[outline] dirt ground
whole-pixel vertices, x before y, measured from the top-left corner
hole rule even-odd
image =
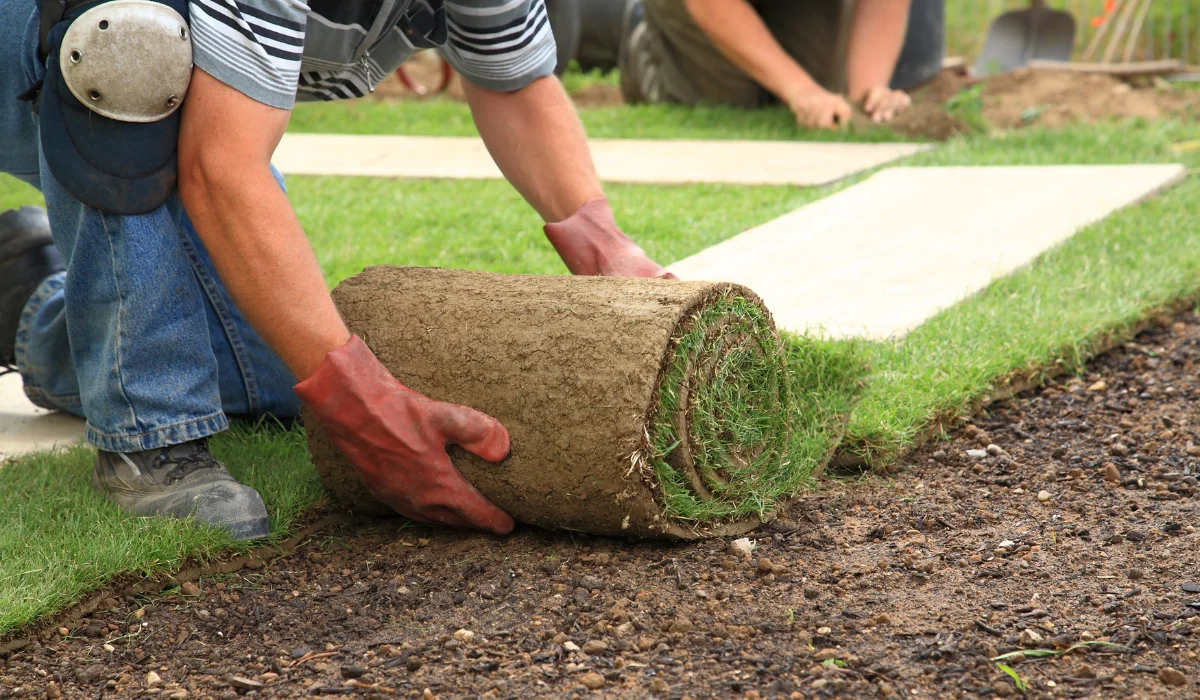
[[[827,479],[779,520],[749,536],[754,551],[740,555],[732,539],[672,544],[550,534],[523,526],[507,540],[375,521],[320,531],[291,552],[234,574],[207,575],[159,595],[135,595],[130,588],[114,587],[28,637],[0,642],[0,697],[162,696],[167,698],[356,694],[368,697],[514,698],[575,696],[698,698],[840,697],[1012,697],[1016,683],[988,658],[1024,649],[1064,651],[1077,642],[1109,642],[1122,647],[1090,645],[1053,657],[1008,660],[1030,697],[1195,698],[1200,691],[1200,553],[1196,467],[1199,450],[1200,319],[1188,313],[1089,364],[1086,374],[1000,403],[946,441],[921,448],[892,476]]]
[[[1191,117],[1200,112],[1200,90],[1175,87],[1161,79],[1142,78],[1126,81],[1109,75],[1022,70],[982,81],[973,80],[960,70],[946,70],[931,82],[912,92],[913,105],[893,122],[892,126],[900,134],[942,140],[971,129],[955,109],[947,109],[947,102],[957,94],[963,93],[962,102],[978,98],[978,112],[993,129],[1014,129],[1032,126],[1056,127],[1076,123],[1089,123],[1110,118],[1144,118],[1150,120],[1171,117]],[[431,95],[440,80],[440,60],[427,51],[412,58],[405,68],[416,83],[429,87]],[[605,85],[588,85],[571,95],[578,107],[621,105],[623,101],[618,87]],[[416,96],[393,74],[374,93],[378,99],[410,99]],[[451,99],[463,99],[460,79],[454,75],[446,92]],[[967,95],[962,92],[979,85],[978,95]],[[857,120],[865,124],[866,118],[859,114]]]

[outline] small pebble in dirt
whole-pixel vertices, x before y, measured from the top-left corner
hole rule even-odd
[[[186,689],[182,689],[171,693],[167,696],[170,700],[184,700],[189,697],[189,693]]]
[[[650,683],[649,688],[652,693],[660,694],[667,693],[670,689],[669,685],[665,681],[660,678],[656,678]]]
[[[947,459],[947,454],[945,450],[940,449],[933,452],[932,457],[940,461]]]
[[[60,627],[57,631],[59,635],[65,638],[70,635],[70,630],[65,627]]]
[[[817,634],[820,636],[824,636],[829,634],[833,631],[828,626],[823,626],[817,629]]]
[[[693,622],[686,618],[676,618],[669,626],[668,631],[672,633],[684,633],[691,632],[694,628]]]
[[[1106,391],[1108,387],[1107,383],[1103,380],[1099,380],[1094,383],[1088,387],[1088,391],[1097,393]]]
[[[186,581],[181,586],[181,591],[184,595],[191,596],[201,596],[201,589],[194,582]]]
[[[241,676],[234,675],[229,677],[228,681],[231,686],[237,689],[246,691],[259,690],[265,687],[264,683]]]
[[[45,692],[46,696],[49,700],[56,700],[62,696],[61,691],[57,683],[51,682],[47,687]]]
[[[580,647],[572,641],[567,641],[563,643],[563,649],[569,652],[573,652],[580,651]]]
[[[454,632],[453,638],[465,644],[469,644],[473,641],[475,636],[474,632],[466,629],[460,629]]]
[[[422,663],[420,660],[413,657],[409,657],[405,663],[405,668],[410,672],[414,672],[418,671],[421,667]]]
[[[106,652],[111,653],[115,652],[116,648],[114,645],[106,643],[102,647]]]
[[[757,570],[759,573],[766,574],[773,573],[775,567],[772,561],[766,557],[760,557],[757,563]]]
[[[279,678],[278,674],[273,672],[267,672],[260,674],[260,680],[265,683],[269,683],[273,682]]]
[[[1180,585],[1184,592],[1196,594],[1200,594],[1200,584],[1191,582],[1186,582]]]
[[[1042,635],[1034,630],[1027,628],[1020,633],[1019,640],[1020,645],[1027,648],[1035,647],[1043,643],[1044,640]]]
[[[998,445],[993,443],[987,445],[986,450],[987,454],[991,456],[998,456],[1006,454],[1005,450]]]
[[[803,588],[803,595],[806,599],[811,600],[817,599],[820,595],[820,591],[817,587],[808,586]]]
[[[1078,667],[1074,673],[1075,677],[1089,679],[1096,678],[1096,672],[1090,665],[1085,664]]]
[[[817,651],[812,657],[817,661],[824,661],[837,658],[839,653],[836,649],[828,648],[824,648]]]
[[[587,688],[591,690],[597,690],[601,688],[605,685],[605,678],[601,674],[594,672],[584,673],[580,678],[580,683]]]
[[[986,449],[970,449],[966,451],[967,457],[973,459],[982,459],[987,458],[988,454]]]
[[[1180,687],[1186,685],[1187,681],[1185,674],[1179,670],[1169,667],[1162,667],[1157,670],[1157,675],[1160,681],[1167,686]]]
[[[291,659],[299,659],[310,653],[311,649],[308,647],[300,647],[292,650],[290,653]]]
[[[747,538],[740,538],[731,542],[729,546],[729,552],[735,556],[745,559],[749,559],[757,543]]]
[[[341,666],[340,672],[343,678],[352,679],[360,678],[368,673],[368,669],[362,666],[350,665]]]
[[[1038,501],[1043,502],[1049,502],[1052,498],[1052,494],[1047,490],[1042,490],[1038,492],[1037,497]]]
[[[196,615],[201,619],[207,619],[211,617],[211,613],[208,610],[202,609],[196,611]]]
[[[1127,456],[1129,452],[1129,448],[1123,444],[1119,443],[1115,443],[1109,448],[1110,454],[1119,457]]]
[[[590,654],[598,654],[608,650],[608,645],[602,640],[593,639],[586,642],[582,648],[583,652]]]
[[[997,697],[1008,697],[1012,696],[1014,691],[1010,685],[1003,681],[998,681],[993,685],[992,690]]]
[[[425,688],[422,693],[423,700],[435,700],[436,696],[430,688]]]
[[[1121,473],[1114,463],[1106,463],[1105,468],[1104,479],[1111,483],[1119,483],[1121,480]]]
[[[1143,578],[1143,571],[1136,569],[1134,569],[1127,572],[1128,578],[1135,581]]]
[[[144,681],[144,685],[147,687],[156,687],[162,684],[162,680],[158,673],[151,671],[146,674]]]
[[[604,589],[605,587],[605,582],[601,579],[594,576],[586,575],[579,578],[579,587],[583,588],[589,591]]]

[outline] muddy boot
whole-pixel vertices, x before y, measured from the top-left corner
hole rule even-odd
[[[200,439],[159,449],[128,453],[99,451],[92,475],[93,487],[106,493],[124,509],[139,515],[154,515],[184,518],[191,516],[229,532],[235,540],[251,540],[265,537],[269,532],[268,516],[260,496],[255,490],[236,481],[221,463],[211,456],[205,439]]]
[[[62,259],[52,240],[46,212],[38,207],[28,206],[0,213],[0,375],[15,362],[14,352],[18,320],[27,301],[40,284],[48,277],[65,269]]]

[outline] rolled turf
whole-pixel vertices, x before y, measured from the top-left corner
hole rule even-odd
[[[795,468],[788,458],[790,383],[785,350],[768,311],[754,293],[738,285],[617,278],[510,275],[426,268],[374,267],[341,283],[332,294],[347,323],[402,383],[433,398],[474,407],[499,419],[512,435],[512,453],[501,465],[490,464],[453,446],[450,453],[458,469],[489,498],[519,521],[544,527],[623,536],[691,538],[748,531],[758,524],[796,484]],[[362,513],[388,511],[364,490],[351,467],[310,420],[308,434],[314,463],[334,498]]]

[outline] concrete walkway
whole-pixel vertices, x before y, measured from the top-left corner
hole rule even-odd
[[[873,143],[593,139],[589,141],[598,173],[603,181],[651,184],[721,183],[749,185],[822,185],[930,148],[923,144]],[[409,178],[493,179],[503,177],[479,138],[314,134],[285,134],[272,160],[284,174],[359,176]]]
[[[903,334],[938,312],[1024,265],[1084,227],[1179,180],[1186,173],[1181,165],[1125,165],[1121,166],[1046,166],[889,168],[856,185],[724,241],[669,267],[683,279],[739,282],[761,294],[780,327],[795,331],[818,331],[836,337],[882,338]]]
[[[30,451],[50,449],[57,446],[82,441],[85,422],[71,416],[46,411],[35,406],[25,397],[19,376],[14,373],[0,377],[0,465],[7,459]]]

